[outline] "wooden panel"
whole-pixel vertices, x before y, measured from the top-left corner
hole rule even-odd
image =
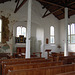
[[[63,63],[61,62],[52,62],[48,63],[50,62],[47,62],[43,63],[36,63],[32,64],[34,63],[30,64],[25,64],[13,65],[7,65],[4,67],[4,71],[6,75],[7,74],[9,69],[14,70],[26,69],[35,68],[45,67],[54,66],[63,65]],[[53,64],[55,65],[50,65]],[[59,63],[60,63],[60,64],[59,65]],[[46,66],[46,64],[47,64],[47,65]]]
[[[73,66],[73,69],[75,64],[71,64],[71,65],[55,66],[55,67],[34,68],[34,69],[26,69],[26,70],[16,70],[16,71],[10,71],[10,72],[8,72],[8,75],[14,75],[15,74],[15,75],[25,75],[27,73],[27,75],[56,75],[57,74],[63,73],[61,71],[62,68],[64,68],[64,70],[65,72],[68,72],[65,70],[65,67],[67,67],[67,69],[70,69],[69,72],[73,71],[69,68],[70,66]],[[75,70],[73,70],[74,72]],[[29,74],[28,74],[29,71]],[[31,71],[33,71],[31,72]],[[69,66],[69,67],[68,66]]]
[[[26,52],[26,48],[24,47],[17,47],[16,51],[18,52],[16,53],[25,53]]]
[[[71,71],[73,72],[69,72],[57,74],[58,75],[75,75],[75,71]]]

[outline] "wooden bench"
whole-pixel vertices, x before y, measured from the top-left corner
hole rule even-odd
[[[63,65],[63,62],[59,61],[60,62],[51,62],[39,63],[35,63],[27,64],[23,64],[11,65],[5,65],[4,68],[4,74],[2,75],[6,75],[8,72],[8,70],[14,70],[27,69],[34,68],[45,67],[54,66]]]
[[[69,52],[70,57],[71,56],[75,56],[75,52]]]
[[[52,57],[53,59],[53,61],[64,61],[64,64],[70,64],[74,62],[75,58],[75,56],[56,56]]]
[[[10,55],[10,53],[0,53],[0,59],[5,57],[5,58],[9,57],[7,56]]]
[[[46,59],[41,59],[37,60],[33,59],[35,60],[26,60],[18,61],[14,61],[10,62],[12,61],[6,62],[2,62],[1,65],[2,71],[2,75],[3,75],[3,73],[4,65],[8,65],[19,64],[31,63],[35,63],[46,62],[50,62],[52,60]]]
[[[17,70],[13,71],[9,70],[7,75],[54,75],[67,72],[75,71],[75,64],[69,64],[67,65],[54,66],[50,67],[36,68],[31,69]]]
[[[13,58],[11,59],[4,59],[0,60],[0,64],[1,62],[5,62],[16,61],[28,60],[40,60],[41,59],[41,60],[46,58],[27,58],[28,59],[24,58]]]
[[[75,71],[71,71],[73,72],[69,72],[57,74],[58,75],[75,75]]]
[[[30,60],[45,60],[45,58],[26,58],[28,59],[22,58],[15,58],[17,59],[11,58],[13,59],[1,59],[0,62],[0,74],[1,74],[4,64],[10,62],[8,63],[13,62],[11,63],[16,62],[18,63],[18,61],[22,61],[20,63],[27,60],[27,61]]]
[[[42,52],[36,52],[32,54],[33,58],[34,56],[38,57],[38,55],[41,59],[42,55],[41,57]]]
[[[62,56],[58,58],[60,59],[58,60],[64,61],[64,64],[72,64],[73,61],[74,63],[75,57],[75,56]]]

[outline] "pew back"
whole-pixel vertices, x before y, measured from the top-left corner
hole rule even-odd
[[[57,74],[58,75],[75,75],[75,71],[71,71],[73,72],[69,72]]]
[[[56,66],[51,67],[37,68],[29,69],[21,70],[17,70],[13,71],[9,70],[8,75],[54,75],[67,72],[75,71],[75,64],[70,64],[66,65]]]
[[[4,74],[2,75],[6,75],[8,72],[8,70],[16,70],[25,69],[36,68],[45,67],[54,66],[63,65],[63,62],[59,62],[61,61],[57,62],[51,62],[39,63],[35,63],[27,64],[23,64],[11,65],[6,65],[4,68]]]
[[[27,60],[17,61],[13,61],[9,62],[11,61],[6,62],[2,62],[1,66],[2,65],[1,69],[2,67],[2,75],[3,75],[3,73],[4,65],[8,65],[19,64],[32,63],[37,63],[46,62],[50,62],[52,60],[46,59],[41,59],[37,60]]]

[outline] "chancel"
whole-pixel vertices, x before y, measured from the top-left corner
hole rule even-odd
[[[75,75],[75,1],[73,0],[0,0],[0,75]]]

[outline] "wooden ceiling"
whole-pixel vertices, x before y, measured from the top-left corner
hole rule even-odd
[[[10,0],[0,0],[0,3],[5,3],[3,2],[12,1]]]
[[[60,20],[64,18],[64,9],[66,6],[69,10],[68,13],[69,13],[68,17],[73,16],[71,15],[75,15],[75,0],[36,0],[42,4],[40,5],[43,5],[42,9],[46,8],[46,11],[42,17],[43,18],[44,18],[49,15],[52,14]],[[49,10],[49,14],[48,12]]]
[[[67,7],[70,10],[68,11],[69,14],[68,17],[72,16],[72,15],[75,15],[75,0],[35,0],[38,1],[42,5],[42,10],[46,8],[46,12],[43,14],[42,18],[45,18],[47,16],[51,14],[53,14],[53,15],[60,20],[64,18],[64,8]],[[14,13],[16,13],[23,6],[23,4],[25,4],[27,0],[22,0],[22,3],[19,4],[19,3],[21,0],[15,0],[16,3],[17,3]],[[4,2],[11,1],[11,0],[0,0],[0,3],[4,3]],[[33,0],[32,0],[33,1]],[[19,6],[18,6],[19,5]]]

